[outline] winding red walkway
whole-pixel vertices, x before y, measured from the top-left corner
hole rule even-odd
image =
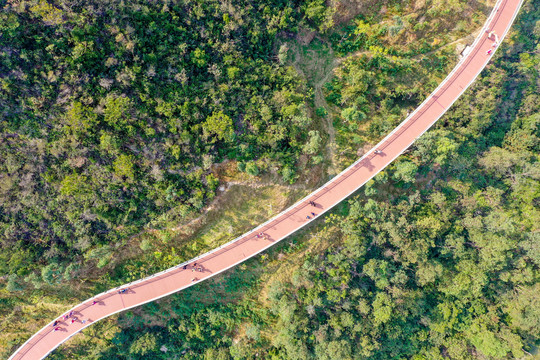
[[[99,320],[118,312],[155,300],[186,288],[226,270],[259,253],[298,230],[349,196],[389,164],[435,123],[469,86],[476,78],[488,62],[497,47],[493,47],[494,37],[488,38],[487,30],[496,32],[500,41],[504,38],[520,8],[522,0],[499,0],[467,56],[461,61],[435,91],[404,121],[371,151],[322,187],[272,219],[229,243],[188,262],[117,289],[113,289],[98,295],[76,306],[66,314],[73,312],[72,317],[66,320],[54,320],[34,335],[9,358],[34,360],[43,358],[61,344],[84,328]],[[258,233],[265,233],[264,237],[257,237]],[[119,289],[127,289],[127,291],[120,293]],[[198,269],[193,269],[195,262]],[[315,202],[315,207],[309,202]]]

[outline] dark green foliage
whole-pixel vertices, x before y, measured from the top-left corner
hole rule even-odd
[[[536,347],[540,333],[539,161],[540,137],[538,78],[539,0],[526,1],[512,36],[475,83],[436,126],[420,138],[412,148],[366,186],[361,195],[339,206],[320,227],[332,227],[331,247],[294,254],[305,245],[297,236],[268,255],[286,254],[280,269],[274,260],[269,270],[257,259],[181,293],[119,315],[117,333],[97,332],[102,338],[52,354],[50,358],[151,359],[520,359]],[[278,49],[273,41],[278,32],[295,30],[300,22],[324,32],[330,26],[334,9],[317,0],[300,3],[283,1],[228,3],[214,1],[166,3],[120,2],[64,5],[37,1],[0,13],[1,104],[4,121],[0,123],[0,274],[5,274],[5,288],[13,298],[0,298],[0,310],[6,313],[18,303],[13,299],[31,288],[44,290],[81,275],[80,263],[106,267],[127,237],[175,206],[181,215],[203,207],[220,182],[210,170],[214,162],[236,158],[238,169],[256,177],[270,161],[286,182],[295,182],[299,154],[319,156],[324,145],[321,130],[312,126],[305,103],[306,91],[292,69],[278,65],[287,62],[288,49]],[[437,16],[463,10],[465,1],[437,1],[417,24],[401,15],[397,1],[390,22],[379,25],[376,18],[359,17],[345,39],[334,36],[336,51],[369,50],[369,54],[346,61],[327,89],[328,100],[338,107],[344,125],[339,130],[354,140],[361,125],[367,139],[376,140],[388,131],[437,84],[430,75],[445,73],[448,58],[431,54],[417,60],[411,57],[433,49],[427,42],[415,42],[407,52],[383,46],[382,37],[399,38],[407,25],[424,37],[434,33]],[[134,258],[123,269],[135,278],[155,266]],[[256,274],[261,271],[286,275],[266,285]],[[179,262],[173,248],[170,253],[154,252],[156,260]],[[153,244],[144,241],[140,247],[150,253]],[[322,108],[314,111],[320,117],[331,116]],[[104,279],[94,289],[108,289]],[[126,274],[111,274],[109,279],[123,278]]]
[[[275,359],[498,359],[523,358],[538,340],[540,325],[538,226],[539,175],[538,170],[539,131],[538,108],[530,105],[538,98],[535,76],[529,74],[537,69],[524,66],[514,47],[505,46],[502,53],[447,115],[392,167],[375,178],[369,185],[371,198],[358,197],[350,201],[342,212],[328,217],[327,223],[341,229],[333,247],[321,253],[312,253],[285,279],[265,286],[266,303],[257,300],[259,288],[249,283],[257,295],[248,294],[238,304],[218,305],[216,301],[206,305],[199,303],[194,289],[177,296],[169,306],[145,309],[154,314],[172,308],[177,319],[167,319],[167,327],[160,330],[161,342],[170,352],[153,351],[152,358],[248,359],[257,357]],[[128,358],[126,351],[147,343],[146,337],[154,339],[157,328],[125,326],[117,336],[114,349],[104,354]],[[517,37],[530,32],[530,19],[538,18],[538,8],[527,3],[517,25]],[[535,42],[526,40],[520,46],[522,51],[534,49]],[[209,289],[204,287],[199,294],[206,296]],[[344,114],[353,121],[354,111]],[[247,290],[236,288],[240,295]],[[229,280],[239,275],[224,276]]]
[[[219,1],[159,3],[140,1],[92,1],[81,4],[37,0],[20,4],[5,4],[0,16],[0,86],[0,105],[2,109],[0,129],[0,274],[23,272],[65,261],[98,261],[99,268],[106,265],[115,245],[141,230],[145,224],[167,213],[185,215],[204,206],[213,196],[219,180],[211,172],[212,164],[228,159],[247,162],[246,171],[254,176],[260,172],[253,160],[261,159],[281,169],[289,169],[303,151],[311,121],[307,116],[303,84],[292,70],[281,65],[274,59],[274,40],[278,32],[295,27],[303,15],[297,3],[277,1],[236,2],[226,6]],[[164,226],[179,220],[179,215],[170,215],[154,226]]]

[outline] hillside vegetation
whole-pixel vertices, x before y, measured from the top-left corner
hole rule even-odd
[[[433,89],[457,61],[459,51],[484,21],[491,3],[458,1],[282,1],[220,2],[46,2],[9,2],[0,14],[0,68],[2,120],[0,124],[0,269],[1,345],[5,355],[65,308],[109,287],[164,268],[228,240],[291,203],[325,180],[330,167],[343,168],[400,122]],[[51,359],[496,359],[533,358],[540,333],[539,242],[539,79],[540,2],[528,0],[503,46],[479,78],[450,111],[405,154],[332,213],[265,254],[198,286],[95,324],[54,352]],[[222,192],[217,189],[229,181],[241,183]],[[316,74],[319,65],[326,73]]]

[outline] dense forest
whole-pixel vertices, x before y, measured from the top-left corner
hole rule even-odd
[[[76,271],[67,265],[75,260],[100,258],[103,266],[119,244],[152,220],[167,224],[203,207],[214,195],[219,181],[211,171],[213,165],[226,159],[238,161],[238,167],[252,176],[269,167],[276,167],[286,180],[294,179],[294,165],[300,155],[315,152],[307,137],[311,124],[305,105],[307,93],[297,75],[274,59],[273,39],[278,32],[295,30],[300,16],[300,7],[289,8],[286,2],[253,2],[247,7],[214,1],[153,4],[146,2],[65,2],[54,4],[41,0],[32,2],[10,2],[1,14],[1,102],[2,112],[0,152],[1,156],[0,228],[2,233],[0,272],[25,277],[36,268],[55,273],[57,282],[75,275]]]
[[[220,166],[231,163],[236,177],[260,183],[266,174],[284,186],[298,186],[305,170],[324,179],[325,167],[335,159],[342,168],[388,132],[433,89],[457,59],[454,41],[480,27],[491,4],[479,2],[476,9],[465,1],[438,2],[252,1],[248,3],[208,1],[152,2],[41,2],[9,2],[0,14],[0,67],[2,120],[0,124],[0,301],[1,327],[11,335],[0,339],[6,355],[31,334],[13,328],[20,318],[47,321],[69,305],[106,288],[141,275],[134,268],[157,271],[201,250],[173,239],[167,229],[200,213],[219,194],[218,187],[225,182]],[[528,0],[503,46],[479,78],[447,114],[406,153],[331,214],[259,258],[186,291],[97,323],[50,356],[55,359],[255,359],[491,359],[534,358],[540,335],[540,293],[539,278],[540,120],[538,83],[540,67],[540,1]],[[328,81],[316,85],[297,63],[305,59],[296,46],[312,35],[311,46],[322,43],[336,68]],[[114,261],[119,250],[136,243],[142,252],[122,263]],[[42,303],[56,304],[42,311],[44,319],[20,309]],[[159,240],[149,237],[135,243],[143,230],[162,231]],[[334,152],[324,147],[334,140]],[[319,85],[324,98],[316,97]]]

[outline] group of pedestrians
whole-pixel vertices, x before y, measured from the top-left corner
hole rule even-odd
[[[79,319],[75,316],[74,315],[74,311],[70,311],[69,314],[66,314],[62,316],[59,320],[55,320],[53,324],[52,325],[54,331],[58,331],[62,329],[60,328],[62,327],[58,326],[62,321],[67,322],[70,318],[70,323],[72,324],[76,322]],[[86,323],[86,319],[82,321],[83,324]]]
[[[494,38],[494,43],[493,41],[492,47],[494,48],[498,45],[499,41],[498,35],[493,31],[486,30],[486,31],[488,34],[488,39]],[[487,55],[491,55],[493,51],[493,49],[489,49],[487,52]]]
[[[197,263],[196,263],[193,265],[192,272],[198,271],[199,272],[203,272],[203,267],[199,265],[197,268]]]
[[[269,235],[264,233],[265,232],[261,232],[259,233],[254,237],[259,238],[261,238],[265,240],[269,240]]]
[[[311,216],[309,215],[306,216],[306,219],[309,220],[313,217],[314,218],[317,214],[313,212],[310,212]],[[311,205],[313,207],[317,207],[317,204],[313,201],[309,201],[309,205]]]
[[[193,265],[191,265],[191,271],[193,272],[197,271],[199,272],[203,272],[204,270],[202,266],[201,265],[197,266],[198,265],[197,263],[193,263]],[[191,280],[191,282],[194,282],[198,280],[196,277],[193,277]],[[186,270],[188,269],[189,265],[187,265],[187,264],[183,266],[183,269]]]

